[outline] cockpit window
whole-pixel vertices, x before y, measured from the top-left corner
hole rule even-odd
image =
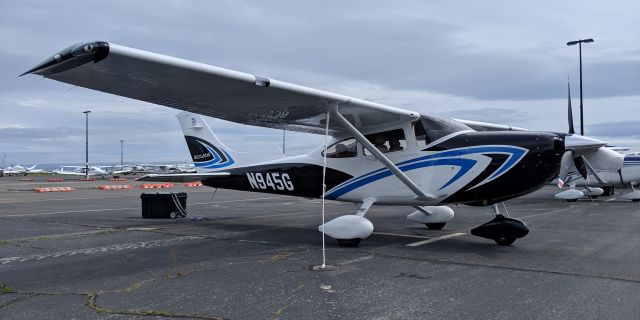
[[[383,153],[391,152],[402,151],[406,149],[406,141],[403,129],[396,129],[394,130],[386,131],[368,135],[366,137],[377,149]],[[364,156],[372,155],[371,154],[368,149],[364,148]]]
[[[414,129],[419,148],[425,146],[432,142],[450,134],[461,131],[472,130],[471,128],[462,123],[453,120],[429,116],[421,116],[420,120],[414,123]]]
[[[349,138],[335,143],[327,148],[327,158],[341,158],[354,157],[357,155],[356,140],[353,138]],[[322,154],[324,157],[324,152]]]

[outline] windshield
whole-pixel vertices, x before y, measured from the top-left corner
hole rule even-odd
[[[415,123],[415,133],[419,143],[421,142],[428,144],[450,134],[461,131],[474,130],[464,124],[454,120],[423,115],[418,122]]]

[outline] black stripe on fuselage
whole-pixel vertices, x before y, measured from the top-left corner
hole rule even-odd
[[[230,176],[213,178],[202,180],[203,184],[210,187],[219,188],[280,194],[313,198],[318,198],[322,196],[322,166],[302,163],[290,163],[288,164],[281,164],[261,165],[225,170],[231,174]],[[326,168],[326,185],[328,190],[352,178],[352,176],[341,171],[330,168]]]

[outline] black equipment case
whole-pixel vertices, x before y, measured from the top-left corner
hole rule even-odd
[[[142,218],[175,218],[178,216],[186,216],[186,209],[187,193],[183,192],[178,193],[142,193],[140,197],[141,198],[142,214]]]

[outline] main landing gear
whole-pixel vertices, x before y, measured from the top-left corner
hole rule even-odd
[[[640,200],[640,190],[636,190],[635,187],[637,185],[633,184],[631,186],[632,191],[623,195],[622,194],[622,198],[629,200],[630,200],[633,202],[639,202]]]
[[[407,219],[420,223],[422,223],[426,225],[428,229],[433,230],[441,230],[445,226],[447,222],[453,219],[454,215],[454,211],[450,207],[444,206],[414,206],[417,210],[407,216]]]
[[[367,199],[363,201],[355,215],[347,215],[338,217],[318,227],[318,231],[322,232],[324,227],[324,233],[337,241],[340,246],[351,247],[355,247],[360,243],[362,239],[369,237],[373,233],[374,227],[370,220],[366,219],[364,216],[374,202],[374,199]]]
[[[492,220],[471,230],[471,234],[477,236],[493,240],[499,245],[508,246],[515,242],[516,238],[521,238],[525,236],[529,233],[529,229],[525,223],[519,220],[503,216],[499,211],[498,205],[494,204],[493,206],[496,217]]]

